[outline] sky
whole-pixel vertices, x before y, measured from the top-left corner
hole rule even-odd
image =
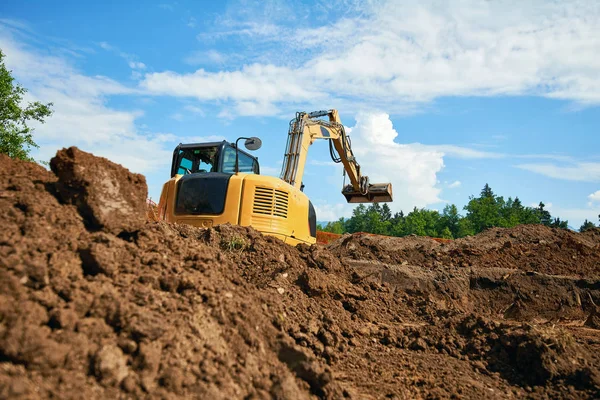
[[[463,0],[441,1],[340,0],[286,1],[150,1],[62,2],[5,0],[0,3],[0,48],[5,54],[5,63],[19,83],[28,89],[26,101],[53,102],[54,115],[35,129],[34,138],[41,147],[31,154],[38,160],[48,161],[60,148],[73,146],[113,160],[147,177],[150,198],[158,200],[162,184],[169,179],[172,152],[176,144],[259,136],[264,144],[257,152],[263,174],[279,176],[290,120],[299,112],[337,108],[351,138],[356,159],[371,182],[392,182],[394,194],[391,210],[408,212],[415,207],[441,210],[450,202],[461,208],[487,184],[505,198],[518,196],[526,206],[544,202],[552,215],[566,220],[576,230],[586,218],[598,222],[600,203],[600,1],[487,1]],[[340,192],[343,184],[342,168],[330,161],[327,143],[318,140],[310,149],[304,177],[305,191],[315,205],[319,222],[350,216],[355,205],[346,204]]]

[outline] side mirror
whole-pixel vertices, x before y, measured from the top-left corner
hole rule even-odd
[[[251,137],[247,139],[246,140],[244,144],[246,148],[247,149],[251,151],[257,150],[261,148],[262,144],[262,140],[257,137]]]

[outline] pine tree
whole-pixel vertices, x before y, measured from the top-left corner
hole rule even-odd
[[[551,213],[544,209],[545,205],[543,202],[540,202],[538,206],[537,210],[539,217],[540,223],[546,226],[550,226],[551,222]]]
[[[480,198],[494,198],[494,194],[490,186],[486,183],[480,194]]]
[[[596,227],[592,222],[585,219],[584,223],[583,223],[579,229],[579,232],[584,232],[588,230],[592,229]]]
[[[392,214],[390,209],[386,202],[384,203],[381,209],[381,216],[383,221],[390,221],[392,217]]]

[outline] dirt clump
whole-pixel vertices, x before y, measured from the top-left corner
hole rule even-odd
[[[131,173],[122,167],[107,160],[82,151],[75,147],[60,150],[50,162],[51,169],[58,176],[58,181],[55,186],[62,202],[75,205],[90,230],[104,230],[117,234],[126,229],[136,230],[142,227],[146,220],[146,206],[147,188],[144,176]]]
[[[54,174],[37,165],[0,156],[0,300],[0,398],[195,398],[234,399],[519,398],[597,398],[600,394],[600,344],[596,305],[600,303],[597,250],[600,235],[575,233],[530,226],[488,232],[472,238],[441,244],[422,237],[396,238],[345,236],[327,246],[290,246],[247,227],[223,225],[208,229],[159,222],[140,224],[146,213],[144,180],[105,160],[72,148],[60,152],[52,162]]]

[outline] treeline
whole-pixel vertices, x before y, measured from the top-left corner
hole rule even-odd
[[[461,215],[456,205],[452,204],[445,207],[441,213],[435,210],[419,209],[415,207],[408,215],[401,212],[393,214],[387,204],[382,205],[374,203],[367,207],[362,204],[354,208],[352,217],[328,223],[324,226],[319,225],[319,230],[340,234],[345,233],[366,232],[384,235],[397,236],[416,235],[452,239],[476,234],[488,228],[495,227],[512,227],[522,224],[541,224],[551,227],[568,229],[568,221],[553,217],[541,201],[537,207],[524,207],[518,197],[505,199],[495,194],[487,183],[478,197],[470,196],[468,204],[464,207],[465,215]],[[595,224],[587,221],[579,230],[591,229]]]

